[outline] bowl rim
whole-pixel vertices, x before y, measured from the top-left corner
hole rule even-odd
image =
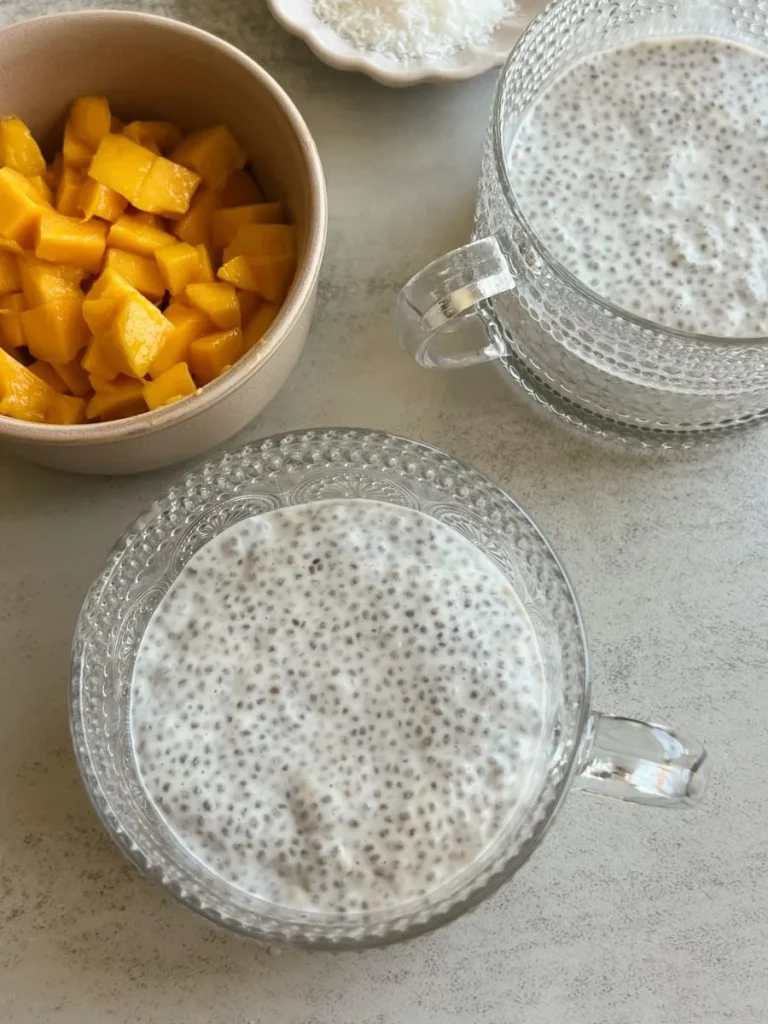
[[[247,353],[228,371],[194,394],[171,405],[119,420],[70,426],[35,423],[0,415],[0,439],[25,443],[72,447],[100,446],[145,437],[196,418],[222,402],[254,376],[286,340],[313,298],[326,243],[328,211],[326,183],[317,146],[303,117],[289,95],[265,69],[241,50],[210,32],[172,18],[135,11],[93,9],[52,14],[22,20],[0,28],[0,41],[38,26],[103,21],[145,23],[167,33],[183,35],[221,51],[248,71],[263,90],[268,93],[285,116],[295,136],[306,170],[306,181],[310,194],[307,239],[290,290],[275,320],[266,333],[264,342]]]

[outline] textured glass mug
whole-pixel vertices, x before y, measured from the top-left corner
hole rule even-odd
[[[507,380],[520,385],[540,403],[582,428],[642,446],[687,447],[762,418],[768,413],[768,338],[721,339],[669,329],[621,310],[579,282],[547,252],[522,213],[514,192],[514,174],[504,159],[521,119],[551,82],[580,59],[621,44],[652,37],[712,35],[768,52],[768,10],[762,0],[722,3],[711,0],[552,0],[527,28],[499,76],[482,168],[472,242],[432,263],[407,283],[400,294],[395,315],[402,344],[423,366],[449,368],[495,359]]]
[[[308,431],[274,437],[240,448],[195,470],[130,526],[113,551],[85,599],[75,631],[70,697],[72,739],[82,777],[96,811],[119,848],[148,876],[186,906],[218,924],[267,944],[339,949],[373,946],[408,938],[445,924],[482,900],[515,873],[539,843],[570,787],[660,807],[696,803],[705,782],[704,749],[663,726],[595,714],[590,709],[586,646],[580,614],[568,579],[546,540],[521,508],[503,491],[473,469],[427,445],[377,432],[342,429]],[[152,614],[183,566],[201,546],[236,522],[276,508],[332,498],[369,499],[420,510],[458,530],[488,556],[508,578],[525,607],[536,634],[546,675],[545,749],[547,766],[530,798],[491,846],[469,867],[430,895],[387,911],[342,915],[294,911],[259,899],[209,871],[171,833],[145,792],[138,770],[130,732],[131,679],[139,644]]]

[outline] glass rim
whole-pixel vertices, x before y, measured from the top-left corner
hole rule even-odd
[[[358,949],[382,946],[434,931],[472,909],[503,885],[523,866],[545,836],[569,792],[576,772],[591,711],[591,686],[588,645],[582,614],[571,580],[547,537],[521,505],[501,486],[470,464],[428,443],[377,430],[363,428],[331,427],[289,431],[259,438],[225,452],[176,477],[162,493],[124,529],[104,559],[100,569],[83,600],[73,636],[69,693],[69,715],[71,739],[81,781],[99,820],[119,850],[144,876],[182,905],[219,926],[267,944],[331,950]],[[581,705],[578,722],[573,727],[573,742],[559,782],[541,820],[513,855],[499,858],[499,865],[483,883],[473,885],[469,880],[466,893],[430,916],[398,930],[395,917],[390,928],[383,933],[366,934],[361,937],[293,938],[289,943],[273,937],[267,917],[261,929],[200,903],[189,891],[166,879],[122,825],[121,815],[101,786],[102,775],[88,741],[89,726],[82,693],[88,659],[86,649],[89,632],[86,610],[100,596],[121,559],[132,550],[136,533],[161,514],[171,497],[245,450],[278,452],[282,443],[309,437],[325,437],[338,434],[338,440],[393,440],[450,461],[498,492],[528,524],[559,572],[578,627],[583,668],[581,674]],[[201,862],[202,873],[211,870]]]
[[[628,322],[644,330],[664,334],[685,341],[718,348],[748,347],[759,348],[768,344],[768,334],[744,337],[711,335],[674,328],[633,313],[592,290],[555,258],[540,238],[521,208],[514,190],[505,158],[502,134],[502,107],[504,91],[519,51],[529,34],[533,34],[566,0],[550,0],[526,27],[505,61],[496,84],[492,112],[492,132],[494,163],[505,200],[513,215],[524,227],[537,254],[560,281],[611,316]],[[700,35],[723,39],[715,34],[701,31]],[[607,8],[612,6],[613,0],[599,0]],[[647,38],[674,38],[661,34]],[[538,101],[535,97],[529,105],[529,109]]]

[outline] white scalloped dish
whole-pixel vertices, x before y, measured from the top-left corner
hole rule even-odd
[[[503,21],[486,43],[467,47],[445,57],[400,60],[382,53],[356,49],[314,14],[312,0],[267,0],[267,6],[277,21],[290,33],[302,39],[321,61],[336,69],[360,72],[387,86],[400,87],[426,82],[445,82],[466,80],[501,65],[529,22],[544,5],[544,0],[517,0],[516,11]]]

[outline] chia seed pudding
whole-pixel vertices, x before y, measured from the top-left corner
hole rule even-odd
[[[522,121],[508,152],[509,174],[522,210],[550,253],[585,285],[624,309],[670,327],[722,337],[768,335],[768,59],[759,52],[709,37],[640,41],[582,60],[551,85]]]
[[[489,558],[453,529],[421,513],[371,500],[331,500],[271,511],[230,527],[191,557],[157,608],[139,647],[132,684],[131,729],[136,758],[145,789],[177,839],[210,870],[248,892],[289,908],[349,914],[391,908],[429,893],[466,869],[513,820],[543,773],[544,680],[534,629],[509,582]]]

